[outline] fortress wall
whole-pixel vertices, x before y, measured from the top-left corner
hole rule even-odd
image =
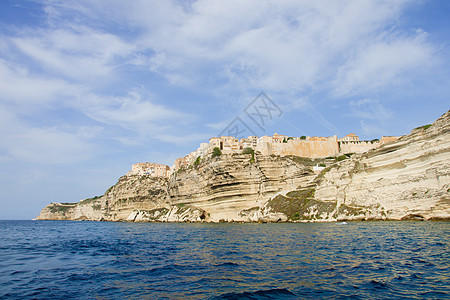
[[[256,147],[255,151],[258,152],[259,152],[263,155],[271,155],[273,151],[272,150],[272,143],[266,142],[259,142]],[[274,154],[276,154],[275,152]]]
[[[399,137],[395,136],[382,136],[381,141],[380,139],[380,144],[383,145],[387,143],[388,143],[398,140]]]
[[[340,153],[344,154],[347,153],[362,153],[378,147],[380,146],[380,142],[370,142],[363,141],[359,142],[340,142],[339,145],[340,149]]]
[[[331,156],[336,156],[339,152],[339,148],[336,136],[329,138],[325,138],[314,140],[290,140],[286,143],[274,143],[272,146],[272,153],[278,155],[284,156],[285,155],[292,155],[304,157],[315,158],[321,158]]]

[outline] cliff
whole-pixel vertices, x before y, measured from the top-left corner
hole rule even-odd
[[[398,140],[362,154],[345,155],[330,159],[311,159],[292,156],[282,156],[255,154],[232,154],[206,159],[195,165],[178,171],[168,179],[138,175],[124,176],[102,196],[83,200],[77,203],[52,203],[43,209],[37,219],[68,220],[149,221],[320,221],[393,219],[397,220],[450,219],[450,111],[429,126],[415,129],[408,135],[402,137]],[[326,168],[320,172],[314,172],[312,167],[319,163],[326,164]]]
[[[318,161],[296,157],[261,156],[249,154],[230,154],[201,161],[197,166],[179,170],[168,180],[161,177],[155,177],[134,175],[121,177],[116,185],[112,186],[103,196],[83,200],[78,203],[53,203],[45,207],[37,219],[66,220],[144,221],[193,221],[248,220],[243,217],[248,210],[260,207],[272,196],[282,191],[288,191],[315,177],[312,168]],[[281,215],[275,212],[269,215]]]

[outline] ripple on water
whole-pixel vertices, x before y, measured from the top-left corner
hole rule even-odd
[[[426,298],[444,299],[449,297],[449,223],[441,222],[436,223],[384,222],[337,224],[148,224],[92,222],[23,222],[0,221],[2,228],[0,234],[0,299],[35,299],[80,298],[119,299],[128,298],[151,299],[308,299]]]

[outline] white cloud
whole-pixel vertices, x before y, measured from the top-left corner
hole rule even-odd
[[[390,131],[385,129],[383,125],[372,123],[374,122],[369,122],[369,123],[364,120],[360,120],[360,124],[362,131],[365,136],[375,137],[379,137],[386,134],[386,132],[388,132]]]
[[[387,42],[378,42],[360,50],[356,57],[341,67],[340,67],[335,85],[336,92],[339,96],[352,95],[384,88],[393,85],[401,83],[411,76],[411,72],[419,72],[423,68],[429,68],[434,64],[435,60],[433,50],[430,46],[425,43],[425,34],[420,31],[419,35],[412,38],[402,38]]]
[[[69,97],[83,91],[83,87],[77,84],[70,83],[64,80],[33,74],[28,69],[17,64],[7,62],[4,60],[0,59],[0,102],[14,103],[15,105],[26,104],[44,105],[46,103],[55,102],[60,97]]]
[[[22,161],[31,163],[54,164],[68,164],[82,161],[91,158],[96,155],[97,151],[91,140],[98,135],[100,128],[74,128],[46,127],[40,127],[32,126],[27,124],[5,108],[1,106],[0,113],[0,149],[9,157]]]
[[[311,85],[319,78],[331,75],[322,73],[337,57],[341,57],[358,43],[367,42],[367,38],[372,39],[376,30],[383,26],[388,19],[398,14],[402,2],[376,1],[354,1],[337,4],[333,1],[312,2],[308,1],[283,1],[275,3],[267,1],[196,1],[186,10],[180,12],[180,7],[173,5],[171,9],[179,18],[175,22],[171,16],[157,24],[143,22],[139,24],[148,29],[149,34],[141,37],[146,46],[161,51],[165,54],[162,61],[160,51],[152,61],[152,68],[171,73],[175,68],[179,72],[189,72],[190,68],[207,65],[213,68],[222,66],[225,73],[236,79],[243,79],[252,85],[265,86],[270,89],[281,89]],[[144,12],[149,11],[137,4],[134,8]],[[139,14],[129,14],[142,20]],[[196,62],[195,66],[191,65],[192,59]],[[159,62],[156,69],[155,61]]]
[[[80,26],[71,26],[66,28],[52,29],[27,30],[17,37],[11,39],[13,43],[21,53],[33,59],[44,71],[57,76],[63,76],[67,79],[92,82],[111,77],[115,66],[125,63],[127,58],[134,50],[133,46],[123,41],[115,35],[99,32],[89,28]]]
[[[339,134],[339,130],[321,113],[311,104],[307,104],[304,108],[305,113],[309,115],[316,124],[321,126],[325,128],[329,131],[330,134],[335,134],[335,135]]]
[[[189,2],[173,1],[110,1],[106,10],[102,1],[87,0],[70,3],[47,2],[48,19],[59,20],[59,24],[76,23],[68,29],[55,31],[50,40],[63,42],[52,54],[47,64],[61,71],[64,65],[58,56],[63,50],[76,49],[76,53],[91,50],[94,66],[89,70],[91,63],[88,57],[74,57],[79,61],[64,70],[76,78],[86,74],[101,76],[111,73],[113,57],[128,57],[128,62],[141,66],[146,65],[149,70],[165,77],[171,84],[202,90],[208,89],[220,95],[225,91],[240,90],[244,94],[254,90],[294,94],[301,93],[306,89],[332,89],[335,95],[340,96],[356,93],[364,89],[373,90],[403,80],[409,71],[420,70],[427,65],[433,50],[422,33],[413,34],[405,33],[396,23],[404,8],[410,1],[369,0],[365,1],[298,1],[240,1],[202,0]],[[99,20],[107,20],[112,24],[126,29],[129,34],[127,43],[117,37],[88,27],[97,25]],[[78,49],[77,44],[89,44],[93,47]],[[27,40],[24,50],[34,44]],[[105,44],[112,48],[102,53]]]
[[[180,145],[186,145],[198,142],[198,143],[202,142],[206,142],[211,136],[208,134],[199,133],[182,130],[183,134],[180,134],[180,130],[175,130],[174,133],[170,133],[158,132],[153,136],[157,139],[164,142]]]
[[[130,92],[126,97],[108,97],[100,95],[92,94],[81,100],[80,109],[90,117],[100,122],[110,124],[121,125],[121,126],[134,128],[154,123],[184,119],[189,117],[189,115],[154,103],[149,99],[142,99],[142,95],[137,92]]]
[[[180,144],[205,138],[205,135],[200,135],[191,133],[188,126],[194,119],[194,115],[171,108],[161,104],[157,104],[152,100],[152,96],[138,91],[131,91],[126,96],[116,97],[112,97],[95,94],[90,94],[85,97],[81,98],[76,108],[92,119],[105,124],[122,127],[135,133],[134,136],[124,136],[114,137],[114,139],[128,146],[133,146],[146,144],[155,139],[161,141],[171,143]]]
[[[391,132],[388,127],[388,123],[394,116],[394,112],[384,106],[380,101],[366,98],[356,101],[351,101],[349,104],[351,111],[351,115],[360,120],[360,125],[363,132],[366,136],[378,136],[384,135]]]
[[[389,119],[393,117],[393,112],[388,109],[381,103],[377,100],[368,99],[363,99],[356,101],[351,101],[350,106],[353,116],[360,118],[365,119],[377,120],[381,122],[385,120]]]
[[[7,38],[9,45],[0,49],[2,55],[14,48],[20,51],[0,62],[0,95],[12,102],[28,101],[38,103],[52,103],[53,107],[74,109],[101,123],[123,127],[144,138],[152,137],[164,141],[183,141],[189,131],[188,124],[194,120],[193,114],[161,103],[162,96],[149,97],[143,93],[132,92],[124,96],[116,96],[134,90],[133,76],[145,68],[156,78],[164,77],[173,85],[187,87],[193,91],[218,96],[225,102],[235,98],[248,100],[261,90],[278,97],[285,110],[306,110],[330,131],[336,132],[336,128],[308,104],[316,92],[325,95],[329,92],[339,97],[368,93],[408,80],[408,76],[430,66],[434,51],[423,32],[407,33],[397,25],[396,21],[408,1],[367,0],[357,1],[243,1],[200,0],[191,2],[171,1],[110,1],[106,9],[103,1],[82,0],[75,2],[46,1],[47,27],[38,29],[32,28],[22,29],[15,37]],[[374,103],[353,102],[352,111],[367,117],[375,113],[369,109],[390,115]],[[124,64],[133,69],[126,84],[121,82],[121,68]],[[133,137],[122,136],[113,138],[129,145],[133,144]],[[144,88],[152,91],[154,82]],[[136,85],[144,84],[142,75]]]
[[[204,124],[208,127],[216,131],[216,132],[220,132],[222,131],[232,122],[235,117],[233,117],[233,119],[229,119],[217,122],[215,122]]]

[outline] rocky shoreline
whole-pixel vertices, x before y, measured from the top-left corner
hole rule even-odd
[[[77,203],[52,203],[43,208],[37,220],[79,220],[145,222],[320,222],[368,220],[450,220],[450,112],[447,112],[431,125],[417,128],[398,140],[362,154],[349,154],[338,157],[312,159],[292,156],[263,155],[257,152],[254,156],[249,154],[230,154],[206,158],[196,165],[176,173],[169,178],[162,178],[136,175],[124,176],[101,196],[82,200]],[[318,163],[327,167],[319,172],[312,169]]]

